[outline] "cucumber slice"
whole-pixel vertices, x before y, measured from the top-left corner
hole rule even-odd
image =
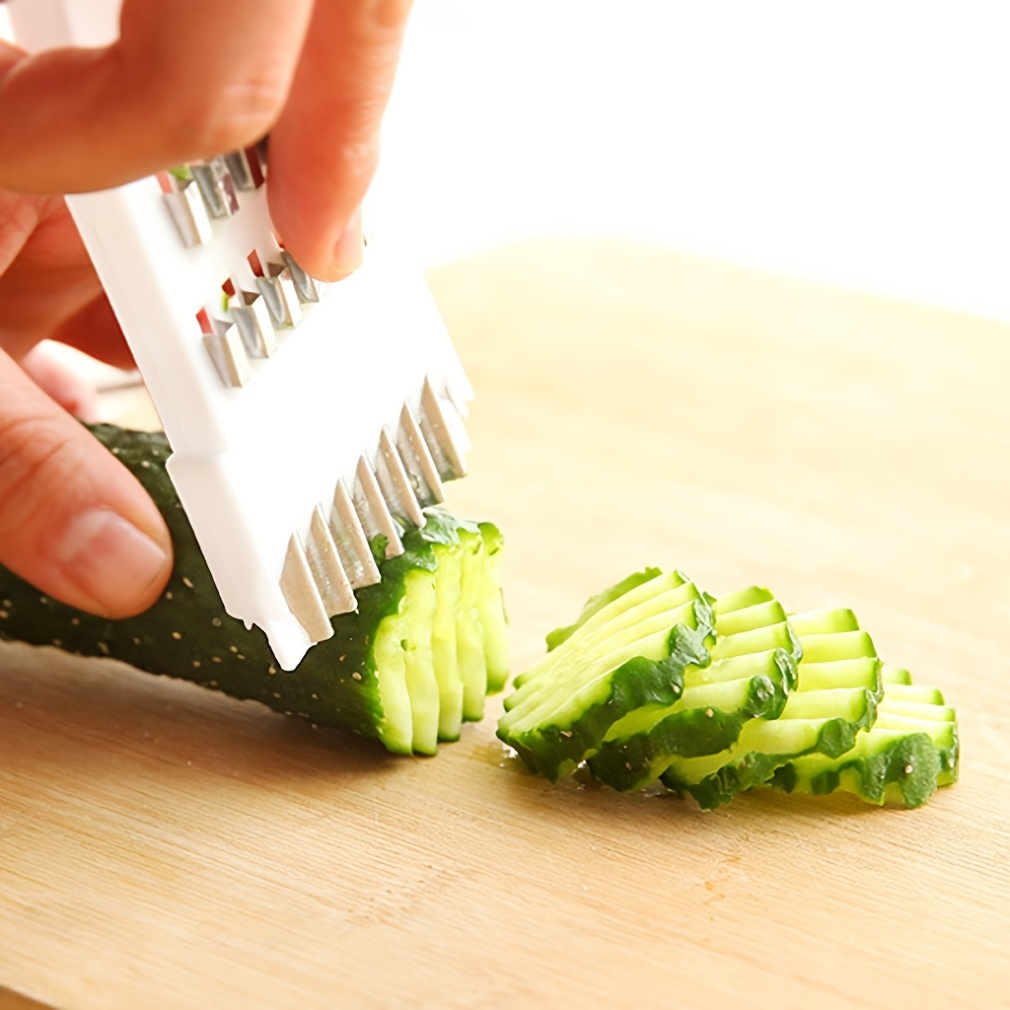
[[[838,609],[789,616],[789,623],[797,634],[803,655],[798,667],[798,683],[775,719],[757,718],[745,722],[734,745],[717,754],[700,757],[674,757],[662,777],[663,784],[680,794],[692,796],[703,809],[711,809],[727,803],[736,793],[761,785],[780,767],[803,753],[822,753],[836,758],[854,746],[858,731],[872,723],[882,691],[880,664],[870,636],[860,630],[853,611]]]
[[[149,673],[185,679],[239,698],[257,700],[273,709],[376,739],[392,752],[434,754],[438,741],[458,737],[460,720],[481,718],[490,662],[498,680],[507,661],[499,576],[502,536],[492,524],[471,524],[440,510],[429,510],[426,526],[403,534],[404,554],[379,563],[381,582],[358,590],[359,611],[333,617],[334,637],[314,646],[294,672],[278,671],[264,635],[227,615],[164,466],[170,450],[164,436],[99,425],[92,431],[143,483],[165,516],[175,545],[176,566],[164,597],[144,614],[114,623],[88,615],[44,597],[6,569],[0,568],[0,639],[54,646],[79,655],[112,657]],[[495,544],[493,562],[487,544]]]
[[[883,694],[874,724],[858,734],[854,746],[843,754],[833,757],[821,754],[806,755],[785,763],[775,771],[770,784],[784,791],[820,795],[841,791],[852,793],[865,801],[879,805],[887,803],[913,808],[923,805],[940,786],[951,784],[957,779],[959,767],[959,743],[955,711],[946,705],[939,689],[914,685],[907,671],[885,665],[882,672]]]
[[[789,693],[796,685],[800,647],[780,603],[764,587],[753,587],[712,602],[715,634],[709,666],[685,668],[683,694],[673,705],[647,704],[612,724],[595,754],[587,760],[593,776],[613,788],[624,791],[651,785],[669,766],[674,757],[690,758],[719,753],[734,745],[744,725],[754,717],[774,718],[782,711]]]
[[[621,593],[611,591],[600,607],[591,602],[576,623],[537,664],[516,679],[516,689],[505,701],[506,712],[498,724],[498,737],[515,749],[530,766],[554,781],[566,775],[599,747],[613,724],[646,705],[670,706],[683,695],[685,671],[690,666],[707,666],[709,659],[707,644],[713,634],[713,610],[696,587],[679,572],[669,572],[631,583],[626,579]]]
[[[499,529],[491,522],[480,522],[479,530],[484,541],[484,557],[478,603],[478,616],[484,632],[484,638],[488,693],[499,693],[504,687],[509,675],[509,657],[506,614],[502,589],[502,567],[504,539]]]
[[[660,575],[662,571],[658,568],[646,568],[644,571],[632,574],[589,599],[575,622],[571,625],[553,630],[546,637],[547,650],[551,651],[568,638],[591,617],[608,604],[643,583]]]

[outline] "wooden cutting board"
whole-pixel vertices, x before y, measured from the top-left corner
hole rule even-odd
[[[451,488],[449,505],[468,516],[495,518],[509,537],[507,588],[516,670],[538,656],[545,631],[572,618],[587,595],[644,564],[681,567],[715,593],[764,582],[793,608],[853,605],[884,655],[944,690],[961,715],[963,779],[919,811],[879,810],[847,798],[813,800],[759,792],[708,815],[679,799],[617,794],[573,781],[556,788],[523,772],[493,737],[500,702],[435,759],[395,760],[364,744],[243,704],[114,665],[7,647],[0,654],[0,984],[57,1008],[606,1007],[1010,1007],[1010,340],[1006,326],[810,286],[644,247],[602,242],[544,240],[435,271],[433,282],[474,384],[472,476]]]

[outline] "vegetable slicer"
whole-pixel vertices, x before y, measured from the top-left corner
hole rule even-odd
[[[373,549],[392,557],[402,552],[400,533],[407,527],[424,525],[423,507],[442,501],[442,481],[464,475],[468,442],[462,420],[473,393],[422,275],[368,226],[365,263],[352,277],[332,285],[310,278],[275,239],[267,207],[267,152],[263,143],[105,191],[67,197],[67,203],[118,317],[173,450],[167,465],[228,613],[264,631],[280,667],[293,670],[311,645],[333,635],[329,617],[356,609],[355,589],[380,581]],[[120,0],[10,0],[8,7],[16,41],[29,51],[68,45],[106,45],[117,37]]]

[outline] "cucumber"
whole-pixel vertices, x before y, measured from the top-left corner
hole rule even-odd
[[[572,624],[549,632],[546,637],[547,650],[551,651],[568,638],[591,617],[609,603],[645,582],[660,575],[662,570],[651,567],[639,572],[633,573],[625,578],[592,597],[588,600],[576,621]]]
[[[588,604],[578,622],[562,636],[555,636],[554,646],[538,663],[515,679],[515,689],[509,696],[496,733],[534,769],[554,781],[566,775],[599,748],[611,726],[646,705],[670,706],[683,695],[686,668],[709,665],[708,645],[714,634],[714,616],[708,602],[689,579],[678,572],[648,574],[643,580],[622,582]]]
[[[704,810],[722,806],[739,792],[766,786],[806,793],[849,791],[873,803],[896,802],[909,807],[924,803],[937,787],[957,780],[959,755],[956,718],[938,690],[913,684],[907,670],[881,664],[873,642],[850,609],[836,608],[788,615],[767,588],[751,587],[718,599],[703,593],[683,574],[647,567],[590,598],[576,622],[547,634],[547,655],[516,679],[497,732],[533,769],[556,781],[583,762],[594,779],[621,791],[649,786],[658,778],[671,791],[694,798]]]
[[[756,717],[771,719],[780,715],[790,691],[796,686],[800,645],[788,623],[784,609],[766,588],[753,587],[712,602],[715,636],[708,666],[690,666],[685,669],[683,694],[671,707],[650,703],[630,713],[610,727],[596,753],[587,758],[590,770],[598,780],[622,792],[650,785],[667,769],[675,756],[690,758],[720,753],[733,745],[747,721]]]
[[[661,779],[666,786],[682,795],[691,795],[702,809],[712,809],[728,802],[737,793],[764,784],[778,768],[801,754],[816,753],[837,757],[854,747],[858,731],[872,724],[882,692],[880,665],[872,639],[860,627],[851,609],[836,609],[789,616],[789,622],[798,637],[802,651],[796,690],[790,694],[777,719],[754,718],[745,724],[733,746],[714,756],[673,759]]]
[[[387,561],[376,551],[382,581],[357,591],[359,611],[333,617],[334,636],[312,647],[296,670],[287,674],[276,668],[265,635],[226,614],[212,579],[164,465],[170,451],[165,436],[100,425],[91,430],[144,484],[169,524],[175,550],[175,569],[163,598],[143,615],[111,623],[47,598],[0,566],[0,639],[53,646],[78,655],[111,657],[150,673],[185,679],[238,698],[256,700],[275,710],[375,739],[395,754],[435,754],[438,742],[458,738],[461,721],[481,718],[485,691],[503,683],[507,666],[507,642],[500,582],[502,535],[493,524],[463,521],[440,509],[428,509],[426,526],[403,533],[404,553]]]
[[[852,748],[839,756],[809,755],[787,762],[775,771],[770,784],[784,791],[820,795],[839,791],[852,793],[865,801],[879,805],[889,803],[911,808],[923,805],[939,786],[951,784],[957,779],[959,767],[959,744],[955,711],[944,704],[943,694],[938,689],[913,685],[908,671],[884,664],[882,668],[883,695],[874,724],[859,734]]]

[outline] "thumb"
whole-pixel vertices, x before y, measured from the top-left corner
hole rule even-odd
[[[36,387],[6,353],[0,352],[0,562],[47,594],[77,608],[113,619],[135,615],[153,604],[163,589],[172,568],[171,540],[162,517],[137,480],[81,426]]]

